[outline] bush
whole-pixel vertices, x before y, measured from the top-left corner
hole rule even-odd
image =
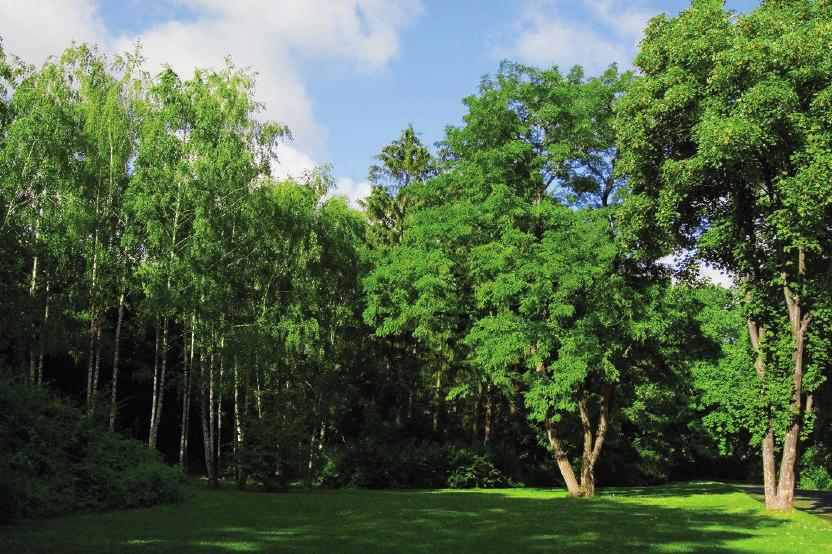
[[[819,490],[832,490],[832,454],[816,445],[807,449],[802,457],[801,463],[799,487],[804,489]]]
[[[448,479],[447,486],[454,489],[473,488],[499,488],[513,486],[511,480],[502,474],[486,456],[465,450],[459,450],[456,455],[454,461],[454,469]]]
[[[145,506],[182,500],[185,495],[185,482],[177,470],[163,463],[159,454],[138,442],[122,438],[103,429],[71,404],[41,389],[0,380],[0,521],[9,521],[20,518],[52,516],[82,511],[92,511]]]
[[[301,477],[304,457],[301,447],[305,439],[296,431],[300,426],[282,422],[277,418],[254,419],[245,427],[244,446],[236,456],[235,465],[249,478],[266,492],[276,492],[285,491],[290,483]]]
[[[485,454],[478,454],[466,448],[429,442],[415,442],[409,441],[381,443],[364,438],[327,451],[320,484],[331,487],[391,489],[426,488],[465,488],[474,487],[487,488],[513,486],[512,480],[504,475]]]

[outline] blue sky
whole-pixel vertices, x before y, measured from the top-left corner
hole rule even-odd
[[[463,115],[462,97],[474,93],[483,74],[493,73],[502,57],[536,65],[567,67],[579,62],[595,73],[613,61],[628,67],[646,19],[660,12],[676,13],[689,2],[640,0],[265,0],[26,0],[0,0],[0,32],[7,49],[36,64],[48,53],[56,53],[72,39],[96,42],[109,53],[127,48],[140,37],[151,68],[168,62],[185,75],[195,66],[220,65],[225,54],[231,54],[237,63],[258,70],[258,97],[268,104],[263,117],[280,119],[293,127],[296,141],[283,149],[280,168],[291,175],[313,164],[331,163],[341,192],[355,199],[366,192],[366,173],[374,155],[411,122],[429,145],[440,139],[446,125],[458,123]],[[753,8],[757,1],[729,0],[728,7],[742,12]]]

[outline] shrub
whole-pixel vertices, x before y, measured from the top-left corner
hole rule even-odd
[[[406,441],[381,443],[365,438],[327,451],[320,484],[330,487],[393,489],[450,487],[455,488],[479,487],[484,488],[512,486],[512,480],[504,475],[489,458],[489,454],[478,454],[466,448],[429,442]]]
[[[476,454],[466,450],[459,450],[453,461],[454,469],[448,479],[447,486],[454,489],[473,488],[499,488],[513,486],[512,481],[500,472],[486,456],[481,454]]]
[[[804,489],[825,490],[832,490],[832,454],[816,445],[807,449],[803,455],[801,461],[800,478],[799,487]]]
[[[266,492],[278,492],[286,490],[291,482],[301,477],[304,457],[300,444],[305,444],[304,438],[296,431],[300,426],[282,422],[277,418],[253,419],[246,427],[244,437],[244,448],[237,454],[236,465],[245,475]]]
[[[82,511],[128,508],[182,500],[185,495],[185,483],[179,472],[163,463],[159,454],[136,441],[125,439],[107,431],[69,403],[41,389],[0,380],[0,521],[9,521],[20,518],[52,516]]]

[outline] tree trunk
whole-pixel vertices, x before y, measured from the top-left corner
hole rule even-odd
[[[217,471],[219,474],[221,462],[222,434],[222,388],[224,368],[224,336],[220,340],[219,378],[217,383],[216,408],[217,415],[216,416],[217,427],[216,440],[216,455]]]
[[[485,390],[485,403],[483,443],[486,445],[490,444],[492,440],[493,428],[493,388],[491,383],[487,383]]]
[[[113,364],[112,375],[111,396],[109,424],[110,431],[114,431],[117,406],[117,390],[120,355],[120,345],[121,331],[123,320],[125,292],[125,277],[122,275],[122,284],[118,302],[118,310],[114,342]]]
[[[548,438],[554,455],[561,474],[564,480],[570,496],[574,498],[581,496],[581,490],[572,467],[560,443],[555,431],[553,421],[547,416],[544,420]]]
[[[187,460],[190,411],[191,384],[192,376],[194,355],[195,327],[195,315],[192,315],[191,322],[190,347],[187,344],[187,340],[182,341],[184,345],[183,352],[183,371],[184,375],[182,409],[180,442],[179,461],[183,473],[187,473]]]
[[[558,467],[563,478],[570,496],[574,498],[580,496],[580,488],[573,469],[566,454],[563,449],[558,438],[551,418],[547,415],[544,419],[548,439]],[[542,361],[537,364],[536,371],[539,373],[545,373],[545,366]]]
[[[97,311],[96,306],[92,304],[90,314],[89,343],[89,349],[87,368],[87,379],[86,400],[88,404],[90,403],[94,392],[93,385],[94,355],[95,348],[96,326]]]
[[[441,367],[436,372],[434,392],[434,400],[435,408],[432,419],[432,423],[433,431],[435,432],[439,429],[439,425],[442,408],[442,396],[441,392],[442,384],[442,372]]]
[[[794,505],[794,492],[796,484],[796,469],[800,437],[806,407],[804,403],[802,386],[804,372],[806,332],[812,317],[804,309],[800,295],[791,290],[786,277],[783,273],[784,287],[784,294],[789,314],[793,353],[792,398],[791,412],[793,419],[784,437],[777,492],[777,497],[774,507],[778,509],[792,509]],[[801,281],[805,272],[805,251],[802,245],[799,249],[799,277]]]
[[[150,447],[154,446],[152,442],[153,426],[156,419],[156,411],[158,400],[158,382],[160,331],[158,321],[154,321],[155,326],[154,355],[154,363],[153,384],[151,404],[151,412],[149,424],[149,434],[148,443]]]
[[[87,387],[86,399],[88,404],[91,401],[95,390],[93,380],[96,332],[98,313],[96,283],[97,285],[98,255],[98,249],[99,235],[98,236],[99,194],[97,190],[96,195],[95,213],[96,215],[96,226],[94,235],[90,290],[90,328],[88,364]]]
[[[243,413],[241,412],[238,365],[235,358],[233,369],[234,373],[234,427],[233,448],[235,460],[235,479],[238,490],[245,490],[245,482],[244,473],[241,468],[240,459],[242,452],[242,423]]]
[[[772,418],[769,407],[767,430],[762,443],[762,455],[765,503],[767,508],[771,508],[775,505],[777,496],[776,483],[775,450],[772,426]],[[764,353],[761,347],[763,338],[765,334],[765,327],[750,317],[747,322],[750,340],[755,356],[755,370],[760,383],[761,395],[765,395],[765,364]],[[750,300],[749,295],[745,299]]]
[[[157,440],[163,405],[165,386],[167,360],[166,356],[168,348],[168,339],[169,321],[166,316],[163,321],[160,368],[157,394],[154,394],[155,408],[153,411],[154,417],[151,427],[149,441],[149,447],[155,448]]]
[[[200,415],[203,438],[203,446],[206,468],[208,475],[208,483],[207,485],[209,489],[219,489],[219,485],[216,471],[213,442],[213,423],[211,419],[213,414],[213,410],[211,406],[213,387],[213,383],[206,383],[205,376],[204,363],[200,363],[200,373],[201,377],[200,394]],[[212,372],[209,359],[209,371]],[[209,390],[205,389],[208,384]]]
[[[50,283],[47,278],[45,285],[45,290],[44,311],[43,318],[39,334],[39,348],[37,370],[37,384],[42,387],[43,384],[43,370],[44,354],[46,347],[46,337],[48,325],[50,302]]]
[[[595,492],[594,468],[602,450],[609,424],[609,415],[613,390],[613,385],[608,383],[604,387],[602,394],[597,428],[593,431],[583,392],[579,390],[576,398],[583,430],[583,449],[581,465],[581,472],[580,495],[584,497],[593,497]]]
[[[35,345],[39,342],[36,331],[35,322],[33,318],[31,332],[31,347],[29,351],[29,382],[34,385],[36,377],[35,370],[36,365],[35,358]],[[37,288],[38,262],[38,256],[34,254],[33,259],[29,291],[30,297],[34,304]],[[35,231],[33,248],[37,251],[37,242],[39,238],[40,226],[43,215],[43,206],[39,208],[35,224]]]
[[[474,397],[474,402],[472,422],[471,430],[472,436],[472,443],[476,443],[479,442],[479,426],[481,397],[483,393],[482,385],[480,382],[477,387],[477,393]]]
[[[102,315],[97,310],[96,325],[95,357],[93,377],[93,395],[98,389],[98,385],[100,365],[101,355],[101,345],[102,323]]]
[[[804,308],[800,294],[791,289],[787,275],[782,273],[783,291],[789,316],[793,353],[791,422],[784,437],[778,480],[775,465],[775,448],[772,424],[772,413],[768,413],[767,429],[762,445],[765,503],[767,509],[788,510],[794,508],[794,492],[796,484],[796,468],[798,459],[799,443],[805,413],[809,406],[808,400],[804,402],[802,385],[804,372],[806,332],[812,317]],[[765,354],[762,347],[765,328],[753,319],[748,319],[748,327],[750,340],[756,356],[755,368],[761,384],[761,394],[765,396]],[[805,250],[801,245],[799,249],[798,270],[798,279],[802,282],[805,271]],[[750,292],[745,298],[750,301]]]
[[[258,415],[258,419],[262,419],[263,416],[261,398],[261,393],[260,380],[259,369],[255,364],[256,393],[256,396],[255,396]]]

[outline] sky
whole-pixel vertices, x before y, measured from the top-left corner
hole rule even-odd
[[[279,176],[294,175],[321,164],[331,164],[337,193],[347,196],[352,204],[369,192],[366,176],[376,154],[411,123],[429,146],[442,139],[445,126],[459,124],[464,113],[463,98],[476,92],[482,76],[494,73],[503,58],[540,67],[556,65],[565,70],[578,63],[590,74],[598,73],[613,62],[630,69],[645,24],[654,14],[676,14],[690,3],[680,0],[145,0],[0,0],[0,33],[5,49],[36,65],[76,40],[94,43],[109,54],[130,50],[140,40],[149,71],[157,71],[167,63],[185,79],[198,67],[221,67],[229,54],[237,65],[257,71],[257,98],[267,106],[259,117],[284,122],[293,131],[293,142],[280,146],[275,170]],[[727,0],[727,8],[742,12],[752,10],[759,1]]]

